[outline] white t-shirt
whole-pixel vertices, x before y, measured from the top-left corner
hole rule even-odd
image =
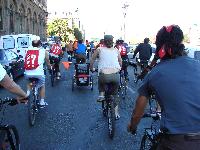
[[[99,72],[117,72],[121,69],[118,59],[118,55],[120,55],[118,49],[114,48],[110,48],[102,47],[100,48],[99,49],[99,59],[98,68]],[[112,71],[107,71],[110,70]]]
[[[0,63],[0,81],[3,80],[3,79],[7,73],[6,72],[6,71]]]
[[[43,65],[45,60],[45,54],[46,50],[42,48],[38,48],[32,47],[31,50],[35,50],[39,49],[39,53],[38,62],[39,65],[36,69],[32,70],[25,70],[25,75],[38,76],[44,76],[44,69]]]

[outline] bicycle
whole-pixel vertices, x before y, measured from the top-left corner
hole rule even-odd
[[[125,78],[124,70],[121,70],[120,73],[120,83],[119,90],[123,99],[125,99],[125,97],[127,94],[127,87],[128,81],[126,77]]]
[[[156,127],[156,121],[159,121],[161,118],[161,112],[157,112],[158,108],[158,105],[157,105],[155,96],[152,92],[151,97],[149,100],[149,112],[144,114],[143,117],[144,118],[145,118],[149,117],[153,119],[149,128],[145,128],[144,130],[144,134],[141,141],[140,146],[140,150],[155,150],[157,147],[163,133],[158,130],[158,127]]]
[[[140,76],[142,72],[144,72],[145,69],[148,65],[148,60],[141,60],[138,58],[136,58],[136,62],[138,63],[134,64],[134,82],[136,83],[140,80],[138,79],[142,80],[144,78],[140,78],[142,77]],[[138,66],[140,66],[139,73],[138,70]]]
[[[56,77],[57,72],[56,71],[55,66],[56,65],[52,64],[52,67],[50,71],[51,84],[52,88],[54,86],[54,82]]]
[[[28,117],[30,126],[33,126],[35,124],[36,116],[37,113],[40,108],[39,101],[39,96],[38,89],[36,85],[37,85],[38,79],[36,78],[29,78],[30,83],[32,88],[32,96],[30,96],[28,103]]]
[[[4,125],[0,124],[0,149],[5,150],[20,150],[20,144],[19,135],[17,129],[14,125],[6,124]],[[0,112],[3,108],[3,105],[7,104],[12,106],[17,104],[18,103],[16,99],[12,98],[5,98],[4,100],[0,99]]]
[[[158,119],[159,121],[161,116],[160,113],[150,113],[148,114],[144,114],[143,118],[147,117],[151,117],[153,120],[151,124],[150,128],[145,128],[144,134],[141,141],[140,146],[140,150],[155,150],[157,147],[160,141],[162,136],[163,136],[163,133],[159,131],[158,130],[154,125],[154,124]]]
[[[108,83],[107,85],[106,83],[105,94],[105,100],[102,101],[102,106],[103,114],[106,118],[107,116],[108,128],[108,133],[110,138],[113,139],[115,130],[115,117],[114,102],[114,98],[112,94],[113,93],[112,88],[112,83]]]

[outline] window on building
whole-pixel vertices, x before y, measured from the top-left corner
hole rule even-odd
[[[3,30],[3,16],[2,7],[0,7],[0,30]]]

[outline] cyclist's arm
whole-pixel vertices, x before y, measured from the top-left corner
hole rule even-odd
[[[90,61],[90,70],[94,69],[93,68],[93,66],[94,62],[98,55],[99,51],[99,49],[98,49],[96,50],[95,50]]]
[[[138,45],[135,50],[134,53],[133,57],[134,59],[136,55],[140,50],[140,45]]]
[[[17,95],[21,98],[26,98],[27,96],[27,94],[22,90],[20,86],[17,85],[14,81],[10,79],[10,77],[6,74],[2,80],[0,82],[1,85],[6,89],[12,93]]]
[[[51,67],[50,60],[49,59],[49,55],[47,51],[45,51],[45,60],[47,65],[50,70]]]
[[[139,124],[140,120],[142,117],[144,113],[144,110],[148,102],[148,98],[144,96],[138,96],[136,101],[136,105],[135,108],[132,113],[130,124],[132,129],[136,129],[138,124]]]

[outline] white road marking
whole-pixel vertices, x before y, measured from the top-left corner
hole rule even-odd
[[[135,92],[132,88],[128,87],[128,90],[133,94],[137,93],[136,92],[136,90]]]

